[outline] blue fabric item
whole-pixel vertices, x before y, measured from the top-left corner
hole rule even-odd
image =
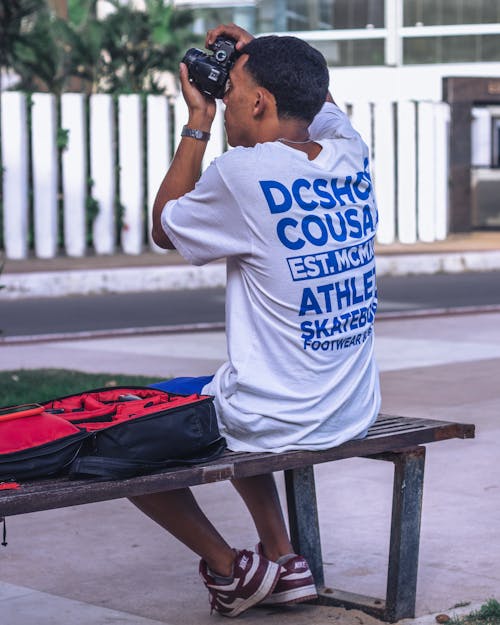
[[[189,395],[195,393],[199,394],[205,385],[212,381],[214,375],[209,376],[191,377],[180,377],[155,383],[149,386],[163,391],[180,394]]]

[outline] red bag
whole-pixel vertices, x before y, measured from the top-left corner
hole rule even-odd
[[[110,478],[126,477],[180,464],[192,464],[207,461],[220,455],[225,450],[225,441],[219,433],[212,396],[194,395],[184,396],[146,387],[112,387],[93,390],[52,400],[41,404],[43,410],[38,414],[0,419],[0,480],[36,478],[68,472],[76,477],[90,475]]]

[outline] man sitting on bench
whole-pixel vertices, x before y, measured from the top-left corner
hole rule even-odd
[[[177,249],[188,262],[199,265],[225,257],[227,264],[227,297],[226,312],[228,360],[211,378],[178,380],[157,385],[167,390],[213,394],[219,423],[230,450],[251,452],[325,449],[364,435],[377,416],[380,404],[378,374],[373,355],[373,324],[377,301],[373,252],[377,213],[369,170],[367,147],[328,93],[329,74],[324,57],[310,45],[294,37],[253,37],[236,25],[220,26],[207,33],[207,47],[220,36],[236,40],[236,55],[223,98],[228,143],[235,148],[216,159],[199,178],[205,148],[216,111],[215,99],[203,94],[189,78],[187,65],[181,63],[180,80],[189,115],[178,149],[157,194],[153,210],[153,238],[162,248]],[[189,489],[132,498],[137,506],[201,557],[200,574],[210,593],[212,609],[226,616],[236,616],[257,603],[288,604],[315,598],[315,584],[306,561],[292,550],[272,473],[232,481],[251,513],[260,541],[255,551],[233,550],[201,511]]]

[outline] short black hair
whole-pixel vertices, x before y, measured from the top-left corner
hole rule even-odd
[[[279,117],[304,119],[310,122],[319,111],[326,99],[329,82],[329,74],[325,59],[320,52],[304,41],[292,36],[282,36],[270,35],[255,38],[241,49],[241,54],[247,54],[249,58],[244,67],[258,84],[269,90],[275,98]]]

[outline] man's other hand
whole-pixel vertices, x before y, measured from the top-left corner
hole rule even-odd
[[[206,46],[207,48],[214,43],[217,37],[222,36],[230,37],[236,41],[236,50],[239,51],[254,38],[251,34],[235,24],[221,24],[207,32],[206,41]]]

